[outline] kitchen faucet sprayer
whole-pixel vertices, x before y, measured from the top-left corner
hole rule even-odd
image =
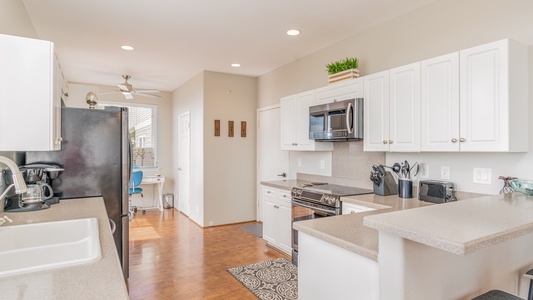
[[[14,187],[16,194],[21,194],[26,192],[27,188],[25,182],[21,173],[18,167],[15,162],[6,157],[0,156],[0,163],[4,164],[11,170],[12,174],[13,184],[7,187],[4,192],[0,196],[0,213],[4,211],[5,202],[5,198],[9,190]]]

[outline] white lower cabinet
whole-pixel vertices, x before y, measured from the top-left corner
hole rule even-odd
[[[291,200],[290,191],[288,191],[262,186],[263,218],[263,238],[268,241],[269,244],[283,251],[288,254],[292,254],[291,239]]]
[[[362,212],[375,210],[375,208],[367,207],[367,206],[350,203],[343,201],[342,204],[342,214],[352,214]]]

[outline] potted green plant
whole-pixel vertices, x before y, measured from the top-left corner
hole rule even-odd
[[[326,65],[327,71],[329,75],[329,84],[336,82],[347,79],[355,78],[359,77],[358,64],[358,59],[353,57],[348,57],[342,60],[336,61]]]

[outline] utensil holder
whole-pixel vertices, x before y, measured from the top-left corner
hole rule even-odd
[[[385,196],[394,195],[398,193],[398,187],[394,179],[394,178],[390,172],[386,171],[384,176],[381,181],[380,185],[373,185],[374,193],[374,194],[382,196]]]
[[[398,196],[401,198],[413,198],[413,182],[411,179],[403,178],[399,178],[398,181]]]

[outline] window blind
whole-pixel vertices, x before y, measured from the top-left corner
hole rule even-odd
[[[139,167],[158,167],[158,151],[157,147],[158,143],[157,126],[157,106],[126,104],[99,104],[98,107],[113,106],[125,107],[128,108],[128,126],[131,137],[132,148],[133,152],[133,165]]]

